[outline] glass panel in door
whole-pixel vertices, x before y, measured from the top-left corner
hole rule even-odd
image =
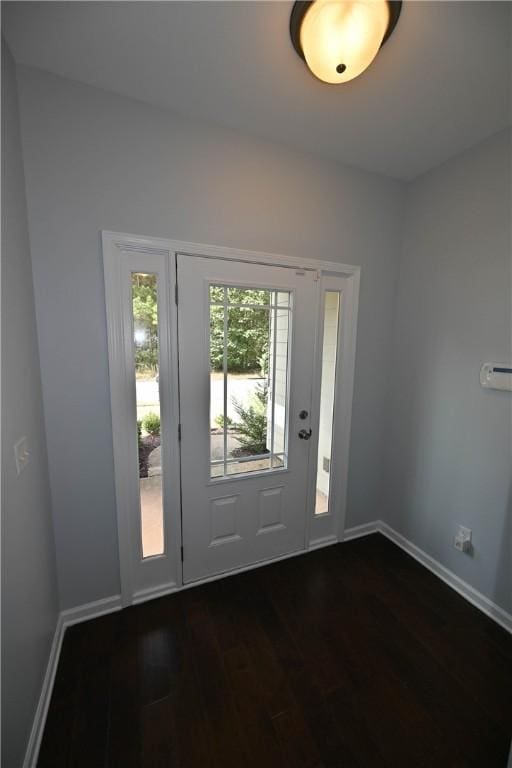
[[[214,284],[209,287],[210,432],[210,477],[218,478],[287,467],[288,374],[291,292],[250,288],[243,288]]]

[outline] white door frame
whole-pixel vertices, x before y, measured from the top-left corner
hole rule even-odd
[[[345,278],[344,283],[337,367],[335,417],[335,438],[333,449],[337,471],[333,490],[335,506],[334,526],[328,536],[310,539],[310,531],[305,531],[309,549],[330,544],[342,539],[345,520],[356,343],[360,276],[360,267],[335,262],[274,254],[107,231],[102,231],[105,283],[114,463],[122,604],[127,605],[162,595],[183,588],[181,556],[180,463],[178,435],[179,414],[178,347],[175,261],[177,253],[275,266],[286,266],[317,271],[322,284],[317,308],[316,387],[320,387],[323,302],[324,291],[330,287],[330,279],[339,286],[339,278]],[[169,556],[169,579],[156,587],[136,589],[133,568],[133,505],[127,495],[133,492],[133,466],[126,456],[126,429],[127,413],[132,413],[134,384],[133,367],[127,355],[122,289],[123,254],[138,254],[141,258],[155,256],[166,259],[169,284],[169,318],[168,339],[160,340],[168,362],[167,376],[170,384],[166,392],[161,386],[162,429],[162,444],[167,445],[169,466],[164,472],[165,521],[168,529],[175,534]],[[314,487],[316,479],[316,462],[310,460],[310,489]],[[310,524],[314,511],[314,505],[307,511]]]

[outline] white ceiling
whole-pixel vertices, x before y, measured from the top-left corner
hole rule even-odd
[[[409,180],[510,123],[511,2],[424,2],[405,0],[397,28],[370,68],[362,76],[343,86],[328,86],[314,79],[291,47],[288,30],[292,2],[211,2],[3,2],[4,32],[15,58],[20,62],[174,110],[373,171]]]

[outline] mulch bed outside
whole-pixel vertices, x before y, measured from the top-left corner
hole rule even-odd
[[[154,449],[160,446],[160,436],[154,437],[149,435],[141,438],[139,441],[139,477],[144,478],[148,477],[148,468],[149,456]]]

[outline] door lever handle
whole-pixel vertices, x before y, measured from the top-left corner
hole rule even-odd
[[[308,429],[310,430],[302,429],[298,432],[298,437],[303,440],[309,440],[312,434],[312,428]]]

